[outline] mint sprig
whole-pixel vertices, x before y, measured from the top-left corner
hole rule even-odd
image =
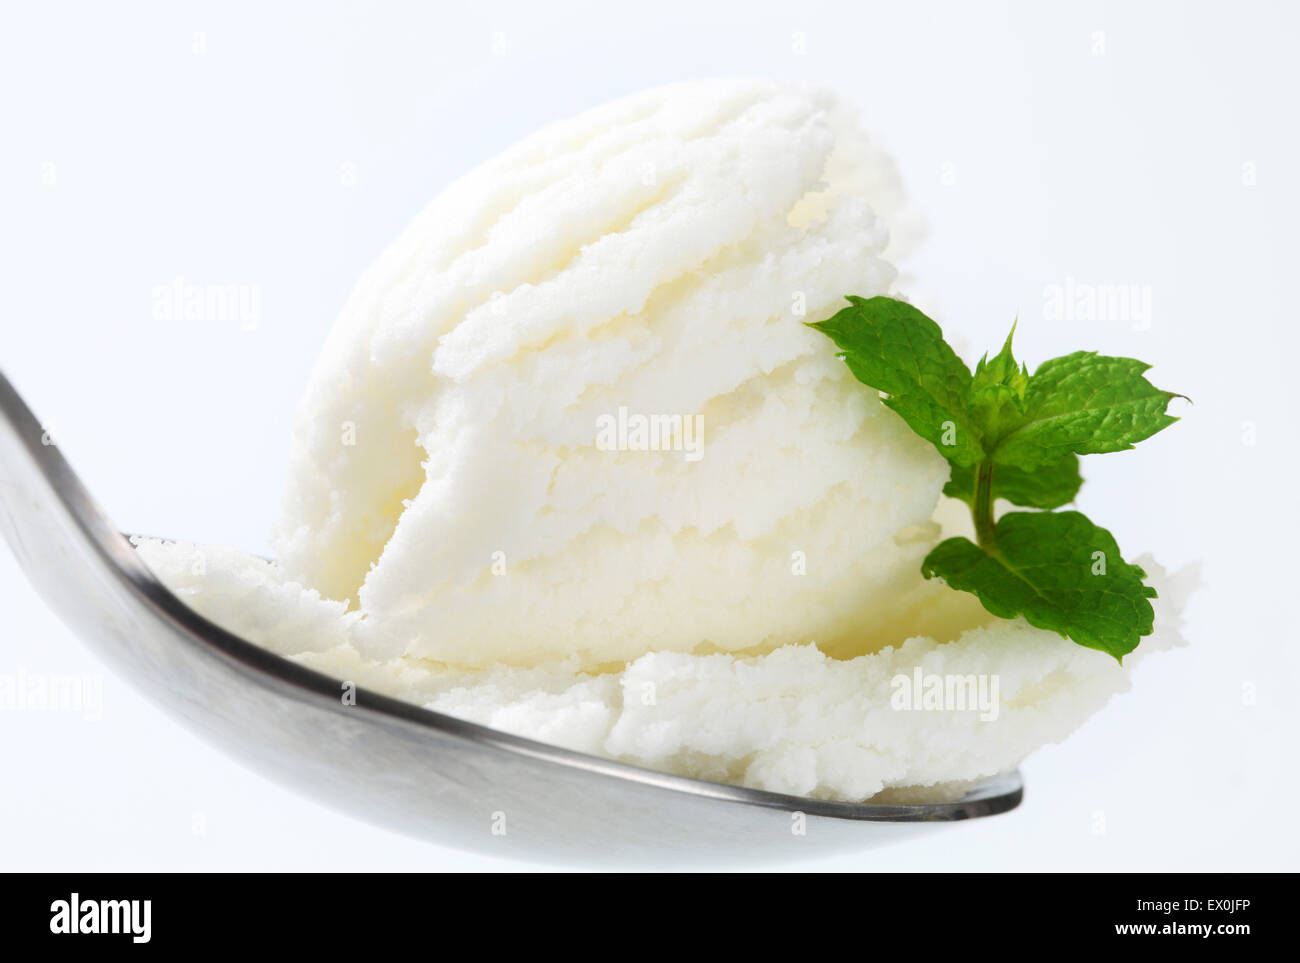
[[[1145,584],[1143,569],[1125,562],[1112,535],[1076,511],[1050,512],[1074,500],[1081,485],[1079,455],[1127,450],[1177,420],[1165,411],[1176,394],[1156,388],[1143,376],[1150,366],[1140,361],[1080,351],[1045,362],[1032,374],[1013,357],[1011,332],[998,355],[982,358],[972,373],[942,337],[940,326],[911,305],[888,297],[848,298],[849,306],[827,320],[809,325],[832,338],[856,379],[884,394],[883,401],[951,462],[951,477],[943,492],[970,505],[977,539],[949,538],[934,548],[921,565],[925,578],[940,577],[952,588],[974,593],[989,612],[1003,618],[1022,616],[1030,623],[1120,659],[1153,631],[1155,590]],[[995,522],[993,508],[996,498],[1043,511],[1007,513]]]

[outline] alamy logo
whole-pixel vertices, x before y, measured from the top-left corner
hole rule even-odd
[[[1134,330],[1145,331],[1152,327],[1152,287],[1148,284],[1080,281],[1067,276],[1062,284],[1047,284],[1044,289],[1043,316],[1045,320],[1075,322],[1079,321],[1132,322]]]
[[[897,711],[978,711],[981,721],[993,721],[998,718],[1000,707],[1000,685],[998,675],[974,675],[923,673],[920,667],[916,667],[912,675],[898,674],[891,681],[891,707]]]
[[[697,462],[702,458],[703,430],[703,415],[657,414],[649,415],[632,413],[625,407],[619,407],[616,413],[601,414],[596,421],[596,449],[603,451],[679,451],[684,453],[684,459],[689,462]]]
[[[164,321],[237,322],[244,331],[255,331],[260,325],[262,314],[262,290],[260,285],[243,283],[198,284],[177,276],[170,284],[160,284],[153,287],[153,320]]]
[[[79,714],[87,721],[99,721],[103,713],[103,678],[97,675],[79,676],[30,672],[20,666],[16,673],[0,673],[0,712],[62,712]]]
[[[51,905],[50,931],[55,934],[130,934],[134,943],[149,943],[151,936],[151,900],[82,900],[75,891],[68,900],[56,900]]]

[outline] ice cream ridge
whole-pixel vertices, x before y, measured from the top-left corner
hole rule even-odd
[[[949,463],[849,373],[828,339],[805,325],[839,311],[845,295],[898,294],[896,262],[910,222],[895,165],[830,92],[770,81],[701,81],[639,93],[543,129],[446,188],[362,276],[329,335],[297,413],[273,564],[224,548],[142,540],[138,550],[162,580],[202,614],[272,650],[358,684],[511,732],[676,773],[832,799],[942,796],[1016,765],[1037,746],[1063,738],[1129,683],[1134,664],[1177,643],[1182,584],[1147,559],[1142,564],[1158,587],[1156,631],[1124,664],[1039,628],[991,615],[973,597],[921,577],[920,561],[942,536],[969,524],[960,505],[942,496]],[[897,677],[996,677],[997,707],[900,712]]]

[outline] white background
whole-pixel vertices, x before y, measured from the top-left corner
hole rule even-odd
[[[1183,421],[1133,452],[1088,460],[1081,508],[1113,530],[1131,556],[1151,549],[1169,567],[1201,562],[1204,587],[1189,610],[1189,647],[1141,666],[1133,687],[1063,745],[1045,748],[1024,764],[1028,795],[1019,811],[871,853],[807,865],[840,869],[1297,869],[1297,634],[1289,605],[1294,594],[1296,301],[1298,20],[1294,4],[711,2],[684,3],[7,5],[0,33],[0,361],[121,528],[263,550],[278,503],[289,418],[319,344],[358,273],[445,183],[543,123],[646,86],[698,76],[765,74],[817,80],[840,90],[893,151],[931,233],[913,268],[945,326],[970,346],[995,347],[1018,312],[1017,352],[1031,362],[1083,347],[1155,361],[1154,382],[1192,396]],[[350,819],[259,778],[191,736],[113,676],[38,602],[6,550],[0,549],[0,674],[103,675],[103,715],[0,711],[0,869],[490,869],[512,864],[426,845]],[[153,290],[175,280],[260,286],[261,323],[155,321]],[[1046,320],[1044,292],[1068,279],[1150,286],[1152,322]]]

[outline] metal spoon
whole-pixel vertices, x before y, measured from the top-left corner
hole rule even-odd
[[[228,632],[189,609],[158,582],[89,494],[16,391],[0,373],[0,527],[33,585],[56,613],[139,689],[205,738],[260,773],[354,816],[423,839],[497,856],[595,864],[716,865],[814,856],[869,848],[909,837],[948,822],[998,814],[1017,807],[1023,795],[1018,771],[988,781],[957,802],[909,805],[854,804],[804,798],[673,776],[536,742],[359,689],[354,705],[344,704],[340,681],[297,665]]]

